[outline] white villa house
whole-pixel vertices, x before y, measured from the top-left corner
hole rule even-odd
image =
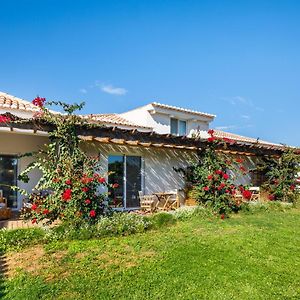
[[[186,168],[196,156],[197,146],[190,144],[192,139],[188,139],[195,133],[199,133],[203,139],[208,137],[207,131],[210,127],[210,123],[214,120],[215,115],[153,102],[149,104],[121,114],[101,114],[83,115],[82,117],[94,122],[104,125],[107,129],[95,134],[95,138],[82,137],[86,142],[86,151],[92,155],[100,155],[100,161],[103,174],[113,170],[113,177],[108,179],[118,183],[119,187],[115,192],[114,206],[128,209],[139,208],[138,190],[148,194],[167,191],[176,189],[180,191],[180,200],[183,205],[185,197],[184,192],[185,183],[183,178],[174,168]],[[4,126],[0,124],[0,190],[8,201],[8,206],[13,209],[18,210],[22,207],[23,196],[9,188],[9,186],[17,185],[28,192],[32,191],[40,176],[39,171],[31,171],[30,180],[27,184],[18,181],[18,176],[30,162],[30,157],[18,157],[27,152],[31,152],[36,150],[48,141],[47,132],[36,130],[24,129]],[[233,151],[232,154],[245,157],[250,169],[255,167],[257,158],[251,151],[276,151],[281,149],[281,145],[266,142],[220,131],[216,131],[216,136],[227,137],[239,142],[238,151]],[[40,109],[29,102],[5,93],[0,93],[0,114],[10,113],[21,118],[31,119]],[[257,179],[254,173],[246,178],[244,183],[254,183]],[[137,135],[144,137],[142,141],[135,139]]]

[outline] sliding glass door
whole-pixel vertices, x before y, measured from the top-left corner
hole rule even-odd
[[[109,170],[108,182],[111,184],[117,183],[118,187],[114,189],[110,189],[109,191],[111,195],[112,203],[112,207],[119,207],[130,208],[139,207],[139,202],[138,191],[140,191],[142,186],[141,169],[142,171],[142,162],[141,157],[137,156],[130,156],[112,155],[108,157],[108,172]]]
[[[10,187],[12,186],[16,186],[17,184],[17,158],[13,156],[5,155],[0,155],[0,194],[4,194],[3,195],[7,200],[8,207],[13,208],[17,208],[17,192],[12,190]]]

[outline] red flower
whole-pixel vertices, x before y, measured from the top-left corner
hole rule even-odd
[[[271,194],[269,196],[268,194],[268,199],[271,201],[275,200],[275,195]]]
[[[220,217],[223,221],[225,218],[225,214],[221,214]]]
[[[242,172],[246,172],[247,171],[245,167],[243,166],[241,166],[240,169]]]
[[[72,190],[70,189],[66,189],[63,194],[62,197],[64,201],[69,201],[71,198],[72,194]]]
[[[45,98],[42,98],[38,96],[38,97],[35,98],[32,102],[33,104],[41,108],[43,107],[46,100]]]
[[[208,186],[204,186],[206,187],[203,187],[204,192],[205,191],[209,191],[209,187]]]
[[[223,177],[226,181],[227,180],[229,179],[229,175],[225,173],[224,172]]]
[[[11,118],[6,116],[0,115],[0,123],[7,123],[11,121]]]
[[[49,213],[50,211],[48,209],[44,209],[43,211],[43,215],[44,213],[45,215]]]
[[[276,186],[279,182],[277,179],[274,179],[273,182]]]
[[[106,181],[106,179],[102,177],[101,176],[98,180],[99,183],[105,183]]]
[[[88,192],[89,190],[89,188],[87,187],[83,187],[82,190],[84,192]]]
[[[222,170],[216,170],[215,173],[219,175],[222,175],[223,174]]]
[[[36,210],[38,206],[38,205],[34,203],[35,204],[32,204],[31,208],[32,210]]]
[[[237,158],[236,161],[238,163],[243,163],[245,161],[243,159],[239,158]]]
[[[207,178],[208,180],[212,180],[213,179],[213,175],[208,175]]]
[[[83,184],[87,184],[93,181],[93,178],[87,177],[83,177],[81,180],[81,181]]]
[[[244,191],[244,187],[242,186],[240,186],[239,189],[242,193]]]
[[[94,218],[96,215],[96,211],[95,210],[91,210],[89,214],[90,216],[90,217]]]
[[[118,188],[119,186],[119,184],[118,183],[114,183],[112,186],[112,188]]]
[[[206,140],[209,142],[213,142],[217,139],[216,138],[212,136],[213,137],[210,137]]]
[[[225,190],[225,193],[229,194],[231,192],[228,190],[229,189]]]
[[[68,185],[71,185],[72,183],[70,179],[68,179],[68,181],[67,179],[65,183]]]
[[[244,190],[242,193],[243,197],[248,200],[250,200],[252,195],[251,191],[247,190]]]
[[[296,187],[293,183],[290,187],[291,190],[294,191]]]
[[[91,202],[91,200],[90,199],[86,199],[85,202],[85,204],[90,204]]]
[[[33,219],[32,220],[32,224],[35,224],[37,221],[37,219],[35,218]]]
[[[212,136],[214,135],[214,131],[215,130],[211,129],[209,131],[208,129],[208,134]]]
[[[226,186],[225,183],[221,183],[218,188],[218,190],[220,190],[224,188]]]

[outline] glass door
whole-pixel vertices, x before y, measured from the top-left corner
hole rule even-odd
[[[17,191],[13,191],[10,187],[12,186],[16,186],[17,184],[17,158],[13,156],[4,155],[0,156],[0,190],[2,191],[3,195],[7,200],[8,207],[13,208],[17,208]]]
[[[126,207],[129,208],[140,207],[138,192],[141,191],[141,157],[137,156],[126,156]]]
[[[115,189],[110,188],[109,190],[112,201],[111,206],[117,208],[134,208],[140,206],[139,200],[138,193],[141,189],[142,183],[141,172],[142,162],[141,157],[137,156],[132,156],[112,155],[108,157],[108,173],[109,171],[108,182],[109,184],[113,184],[117,183],[118,185]]]
[[[111,206],[115,208],[119,208],[117,207],[123,208],[124,204],[123,198],[124,192],[124,156],[118,155],[113,155],[108,157],[108,173],[109,171],[108,179],[108,183],[111,184],[118,184],[118,187],[114,188],[109,188],[110,198],[112,201]]]

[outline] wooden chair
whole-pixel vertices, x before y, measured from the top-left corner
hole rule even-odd
[[[139,191],[138,194],[139,194],[140,202],[140,206],[142,210],[153,212],[154,211],[156,207],[157,199],[155,195],[143,195],[142,191]]]
[[[7,207],[7,199],[3,197],[1,197],[0,200],[0,220],[3,220],[8,219],[12,217],[12,213],[11,209]]]
[[[251,191],[252,195],[251,196],[250,201],[259,201],[260,199],[260,187],[251,187],[250,186],[249,191]]]

